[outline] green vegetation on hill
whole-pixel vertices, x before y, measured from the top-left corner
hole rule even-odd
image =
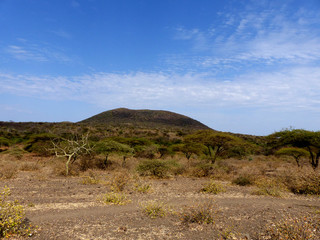
[[[207,126],[191,118],[175,113],[167,111],[153,110],[132,110],[124,108],[114,109],[115,110],[106,111],[101,113],[79,122],[79,123],[92,124],[106,124],[114,126],[126,126],[141,127],[158,128],[162,128],[191,129],[195,130],[204,129],[210,129]]]

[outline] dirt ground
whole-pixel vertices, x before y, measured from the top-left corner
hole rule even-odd
[[[198,192],[209,179],[180,177],[169,179],[155,179],[145,178],[139,179],[151,185],[151,191],[147,193],[141,193],[134,190],[128,181],[127,188],[124,192],[130,201],[124,205],[107,205],[99,201],[99,197],[110,191],[110,186],[104,183],[94,184],[83,184],[82,177],[43,177],[40,173],[21,171],[15,179],[1,180],[0,187],[8,186],[11,190],[13,198],[17,200],[26,207],[26,216],[33,224],[38,226],[37,233],[30,239],[82,239],[181,239],[258,239],[258,234],[263,233],[269,225],[288,216],[303,216],[307,214],[314,214],[320,210],[320,198],[316,196],[299,196],[288,193],[283,197],[258,196],[251,194],[254,187],[244,187],[233,185],[229,182],[220,182],[226,187],[226,192],[215,195]],[[186,208],[210,201],[214,201],[214,224],[186,224],[181,222],[181,212]],[[141,203],[150,200],[156,200],[165,203],[170,210],[166,216],[153,219],[146,215],[142,210]],[[97,173],[101,179],[110,180],[111,175],[102,171]]]

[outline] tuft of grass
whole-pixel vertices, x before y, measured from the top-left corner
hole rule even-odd
[[[112,205],[110,204],[119,205],[124,205],[131,201],[127,199],[126,195],[125,195],[121,193],[110,192],[103,195],[102,200],[105,204]]]
[[[166,216],[168,209],[167,211],[167,207],[163,202],[152,200],[141,204],[142,210],[145,214],[151,218],[163,217]]]
[[[9,201],[8,198],[11,193],[9,188],[5,187],[0,193],[0,238],[5,237],[3,238],[8,238],[13,237],[18,235],[23,236],[32,236],[35,232],[36,228],[29,224],[29,220],[25,216],[25,208],[16,201]]]
[[[307,239],[310,240],[318,240],[320,235],[320,216],[306,216],[298,218],[299,217],[292,217],[290,216],[276,223],[269,226],[264,234],[262,234],[263,239],[282,239],[303,240]]]
[[[82,177],[82,179],[81,183],[85,185],[93,185],[98,184],[100,183],[100,179],[98,177],[89,175],[90,176],[86,176]]]
[[[150,184],[144,183],[136,183],[134,186],[135,191],[139,192],[140,193],[146,193],[150,192],[152,188]]]
[[[111,188],[112,191],[116,192],[120,192],[124,191],[131,179],[130,180],[130,175],[126,172],[119,172],[115,174],[110,182]]]
[[[9,164],[6,164],[2,166],[0,166],[0,178],[7,179],[12,179],[16,177],[18,172],[18,168],[17,164],[11,163],[7,163]]]
[[[224,187],[220,184],[213,181],[211,181],[205,185],[200,191],[200,192],[212,194],[217,194],[222,192],[226,192],[225,191]]]
[[[182,222],[187,224],[191,223],[204,224],[210,224],[214,223],[214,216],[216,207],[214,203],[212,202],[208,202],[206,203],[200,204],[192,207],[186,208],[185,208],[181,214],[181,218]]]
[[[20,170],[23,171],[36,171],[40,169],[38,164],[33,162],[25,162],[20,166]]]

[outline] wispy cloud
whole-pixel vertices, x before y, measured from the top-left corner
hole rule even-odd
[[[17,39],[17,44],[8,45],[4,50],[10,56],[15,59],[23,61],[47,62],[49,61],[64,62],[70,62],[71,60],[67,55],[63,53],[63,51],[56,49],[45,44],[39,44],[31,43],[25,39]]]
[[[28,50],[21,46],[13,45],[9,45],[6,50],[9,54],[16,59],[21,60],[26,60],[39,61],[43,62],[48,60],[43,54],[37,51]]]
[[[71,39],[72,37],[72,35],[68,32],[65,31],[61,29],[57,30],[51,31],[52,33],[59,37],[66,39]]]
[[[127,74],[97,73],[96,74],[70,77],[57,77],[43,76],[0,74],[1,92],[9,93],[24,96],[31,96],[44,99],[61,100],[78,100],[107,108],[111,106],[145,107],[164,108],[188,106],[209,107],[228,107],[236,106],[240,108],[269,108],[282,109],[286,111],[293,111],[301,109],[306,109],[319,112],[320,96],[320,68],[294,68],[283,70],[279,72],[257,73],[245,74],[229,81],[220,81],[211,76],[203,74],[188,74],[150,73],[139,72]]]
[[[220,21],[223,24],[215,25],[207,29],[189,29],[185,27],[180,27],[176,29],[176,34],[175,39],[179,41],[188,41],[192,43],[189,51],[183,56],[176,56],[167,60],[172,64],[175,60],[177,65],[185,65],[189,68],[193,66],[209,68],[218,68],[222,66],[228,66],[231,64],[255,64],[259,63],[264,64],[299,64],[312,63],[320,60],[320,29],[315,27],[315,25],[320,25],[320,13],[311,9],[300,8],[295,12],[290,12],[284,4],[280,6],[270,6],[259,11],[252,11],[247,7],[242,10],[237,9],[237,12],[220,13]],[[195,53],[194,50],[200,50]]]

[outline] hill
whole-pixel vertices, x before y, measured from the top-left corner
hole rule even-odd
[[[90,124],[106,124],[116,126],[130,126],[137,127],[160,128],[176,128],[197,130],[204,129],[210,129],[209,127],[203,124],[198,121],[186,116],[168,111],[156,110],[134,110],[123,108],[120,108],[112,110],[106,111],[79,122],[79,123]]]

